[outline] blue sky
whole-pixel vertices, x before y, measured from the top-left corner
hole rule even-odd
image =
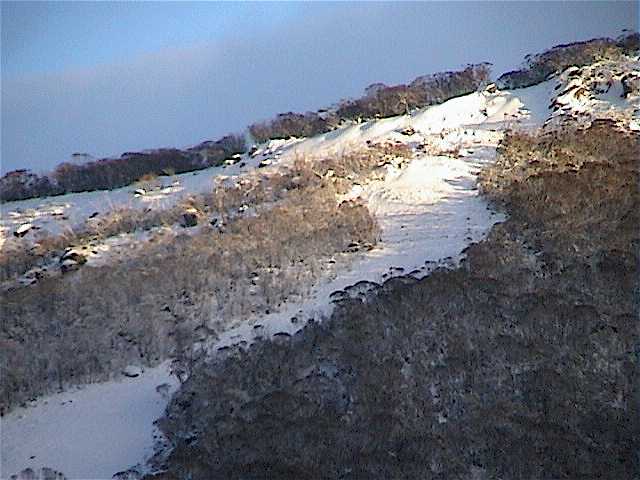
[[[601,36],[617,36],[623,28],[638,29],[638,2],[505,2],[343,3],[65,2],[2,2],[2,143],[0,160],[2,172],[21,167],[44,171],[69,158],[72,152],[87,152],[97,156],[116,155],[124,151],[164,146],[186,146],[242,129],[255,120],[265,119],[280,111],[315,109],[361,93],[372,82],[401,83],[428,72],[459,68],[467,63],[492,61],[495,74],[517,67],[527,53],[538,52],[555,44]]]
[[[251,25],[251,35],[257,35],[277,27],[290,18],[294,18],[302,4],[231,3],[137,2],[42,2],[32,3],[4,2],[3,7],[3,44],[2,67],[5,75],[52,72],[118,62],[135,56],[168,48],[187,47],[194,44],[219,41],[232,36],[238,25],[248,21]]]

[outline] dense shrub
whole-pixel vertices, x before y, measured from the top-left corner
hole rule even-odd
[[[280,114],[273,120],[252,124],[249,128],[251,134],[258,143],[273,139],[284,139],[294,137],[307,137],[327,132],[336,128],[343,120],[370,119],[376,117],[385,117],[403,114],[413,109],[444,102],[451,98],[473,92],[488,82],[490,73],[489,64],[470,65],[461,71],[440,73],[416,78],[410,85],[387,86],[381,83],[372,84],[365,89],[365,95],[360,99],[341,102],[335,111],[309,112],[303,114],[290,112]]]
[[[237,135],[228,135],[217,141],[204,142],[187,150],[171,149],[163,149],[141,152],[126,152],[119,158],[107,158],[80,164],[66,162],[59,165],[47,176],[39,176],[26,170],[10,172],[0,179],[0,201],[11,201],[37,197],[77,192],[112,189],[130,185],[146,175],[161,175],[182,173],[221,165],[224,160],[238,153],[243,153],[246,149],[244,137]]]
[[[338,107],[337,116],[341,119],[368,119],[376,117],[386,117],[408,113],[414,109],[440,103],[455,97],[473,92],[489,82],[490,74],[490,65],[486,63],[470,65],[463,70],[455,72],[443,72],[416,78],[411,84],[386,87],[382,84],[374,84],[366,89],[366,95],[360,99],[344,102]]]
[[[173,353],[175,329],[188,327],[194,339],[206,339],[234,320],[277,309],[287,299],[303,297],[322,274],[326,258],[345,251],[352,242],[375,244],[378,236],[377,225],[364,206],[351,202],[337,204],[338,186],[333,177],[320,177],[314,171],[313,164],[300,160],[287,171],[276,174],[250,175],[237,184],[221,184],[210,198],[193,199],[193,203],[205,216],[224,217],[224,229],[206,226],[191,235],[157,234],[153,241],[133,243],[128,256],[99,267],[86,266],[65,275],[40,280],[34,285],[0,292],[0,412],[35,395],[68,385],[103,379],[128,363],[156,364]],[[126,212],[97,226],[97,232],[115,233],[140,227],[146,221],[175,220],[173,210],[151,218],[142,212]],[[347,175],[361,173],[378,167],[376,161],[350,160]],[[252,214],[238,215],[237,205],[250,203]],[[255,293],[250,282],[259,273]]]
[[[236,154],[244,153],[246,149],[245,137],[241,135],[228,135],[217,141],[209,141],[203,142],[187,150],[200,156],[203,165],[210,166],[218,166],[226,159]]]
[[[636,32],[631,32],[624,34],[617,39],[617,43],[620,48],[622,48],[624,53],[628,55],[637,55],[640,50],[640,33]]]
[[[560,72],[570,66],[581,66],[590,64],[601,59],[615,59],[624,54],[637,54],[639,37],[637,32],[622,36],[617,41],[610,38],[602,38],[556,46],[539,54],[527,56],[524,68],[506,73],[500,76],[497,81],[499,88],[507,89],[522,88],[540,83],[553,73]]]
[[[293,137],[308,137],[327,132],[336,127],[332,122],[326,118],[322,117],[317,113],[309,112],[302,114],[289,112],[279,114],[274,120],[256,123],[250,125],[249,130],[256,142],[261,143],[271,139],[287,139]]]
[[[200,159],[179,150],[169,149],[146,153],[127,153],[118,159],[104,159],[80,165],[65,163],[61,164],[53,171],[52,176],[55,182],[61,187],[64,192],[76,192],[112,189],[128,185],[149,174],[160,174],[167,169],[172,168],[177,174],[203,167]]]
[[[62,189],[54,183],[46,176],[40,176],[28,170],[17,170],[6,173],[0,180],[0,201],[7,201],[22,200],[34,197],[40,197],[54,195],[63,193]]]

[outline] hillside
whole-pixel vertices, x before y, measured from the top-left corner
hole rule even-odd
[[[164,177],[106,192],[84,192],[3,204],[2,228],[7,234],[2,247],[2,386],[2,476],[46,465],[71,478],[107,478],[128,468],[116,478],[174,479],[247,478],[633,478],[637,465],[637,362],[631,360],[637,339],[638,291],[638,132],[640,128],[640,59],[630,51],[586,59],[578,65],[561,63],[542,80],[522,88],[502,89],[504,82],[399,115],[351,122],[308,138],[271,139],[217,167]]]

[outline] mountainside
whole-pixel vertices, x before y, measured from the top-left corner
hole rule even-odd
[[[308,138],[271,139],[215,168],[149,179],[109,192],[87,192],[3,204],[0,300],[3,318],[0,330],[0,409],[3,413],[1,476],[46,466],[74,477],[136,479],[309,478],[634,478],[638,470],[638,326],[639,194],[640,60],[631,34],[628,41],[586,42],[587,47],[561,46],[530,59],[526,88],[503,89],[514,77],[426,108],[405,107],[406,114],[349,123]],[[364,98],[378,101],[400,91],[371,87]],[[444,80],[436,75],[413,83],[434,88]]]

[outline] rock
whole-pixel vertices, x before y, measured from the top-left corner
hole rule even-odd
[[[486,86],[488,87],[485,88],[485,92],[489,94],[492,94],[497,92],[497,85],[494,83],[492,83]]]
[[[141,375],[142,375],[143,371],[142,367],[137,366],[133,365],[129,365],[122,370],[122,374],[130,378],[135,378]]]
[[[403,134],[401,135],[411,136],[415,134],[416,133],[415,129],[411,127],[409,127],[402,129],[399,133]]]
[[[286,332],[278,332],[272,335],[272,341],[277,344],[284,344],[288,343],[291,339],[291,334],[290,334]]]
[[[69,259],[70,260],[65,260],[60,263],[60,266],[62,273],[67,273],[78,269],[80,265],[79,263]]]
[[[170,394],[171,388],[170,384],[165,382],[157,386],[156,387],[156,392],[160,394],[162,398],[166,399],[169,398]]]
[[[62,262],[66,260],[71,260],[77,263],[81,264],[86,263],[86,256],[81,252],[76,249],[68,248],[62,256],[61,255],[60,261]]]
[[[21,225],[14,231],[14,236],[20,238],[24,237],[27,233],[33,229],[35,227],[30,223],[26,223]]]
[[[64,254],[59,258],[60,266],[62,273],[66,273],[71,271],[76,270],[88,260],[85,255],[77,250],[76,249],[68,248]]]
[[[188,208],[182,215],[182,217],[180,221],[180,225],[185,228],[195,227],[198,223],[198,211],[194,208]]]

